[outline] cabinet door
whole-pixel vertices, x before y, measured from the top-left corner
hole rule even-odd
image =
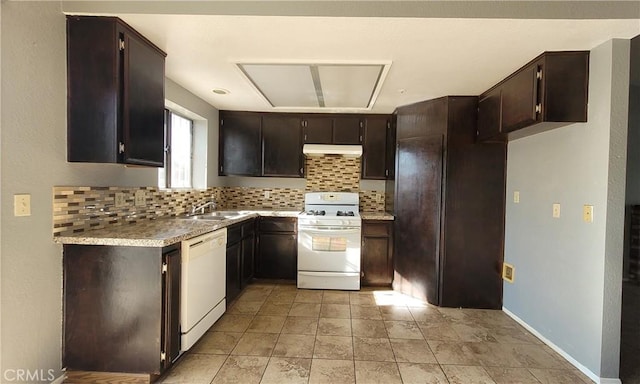
[[[164,315],[164,350],[166,354],[166,358],[163,364],[166,369],[177,359],[180,353],[180,296],[181,274],[181,257],[180,250],[175,250],[162,256],[167,267],[165,275],[165,287],[164,292],[165,296]]]
[[[363,221],[362,228],[363,239],[362,254],[362,284],[375,286],[390,285],[393,279],[393,222],[367,221]]]
[[[304,118],[303,137],[304,143],[313,144],[331,144],[333,139],[333,120],[330,115],[325,116],[305,116]]]
[[[263,161],[263,176],[303,177],[303,162],[301,132],[301,118],[295,115],[275,114],[265,114],[262,119]]]
[[[123,79],[124,83],[122,121],[123,128],[122,139],[124,146],[123,163],[146,165],[162,167],[164,163],[164,57],[155,49],[131,34],[125,33],[123,37],[124,43],[124,68]]]
[[[502,132],[508,133],[535,123],[537,119],[536,105],[538,104],[538,81],[537,77],[538,67],[537,63],[520,71],[506,81],[502,86]]]
[[[252,232],[252,234],[246,237],[242,241],[242,249],[241,272],[241,288],[243,289],[253,278],[255,274],[255,236]]]
[[[480,141],[485,141],[501,134],[501,118],[502,94],[500,88],[496,88],[488,94],[479,100],[478,107],[477,138]]]
[[[242,243],[238,242],[227,247],[226,254],[226,298],[227,306],[237,297],[241,290],[240,285],[240,260]]]
[[[373,179],[382,180],[386,179],[386,175],[387,171],[385,159],[386,155],[388,116],[370,116],[366,118],[364,131],[362,165],[362,179]]]
[[[357,115],[351,116],[335,116],[333,124],[333,144],[354,144],[356,145],[361,143],[361,130],[362,124],[361,117]]]
[[[258,254],[256,262],[256,277],[278,279],[295,279],[297,272],[297,240],[295,234],[277,233],[260,233],[258,236]]]
[[[260,176],[262,168],[261,156],[262,152],[261,143],[261,118],[260,114],[252,113],[225,113],[221,114],[219,151],[220,161],[220,175],[231,175]]]

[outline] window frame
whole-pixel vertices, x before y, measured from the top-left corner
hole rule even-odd
[[[159,188],[172,189],[178,188],[183,189],[193,189],[193,173],[194,169],[193,165],[194,153],[194,119],[187,117],[182,114],[165,107],[164,112],[164,131],[165,136],[164,155],[164,185]],[[172,115],[178,116],[190,122],[190,157],[189,159],[191,166],[190,165],[189,186],[175,187],[173,186],[171,174],[172,169],[171,164],[172,149],[171,145],[172,133],[172,122],[171,124]]]

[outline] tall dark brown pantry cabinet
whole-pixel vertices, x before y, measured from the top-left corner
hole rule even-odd
[[[394,289],[437,305],[449,307],[502,308],[502,282],[500,272],[503,256],[506,143],[476,143],[477,97],[444,97],[398,108],[396,125],[397,147],[394,206],[395,212]]]
[[[165,53],[121,20],[115,17],[67,16],[67,74],[68,88],[67,159],[71,162],[120,163],[162,167],[164,163],[164,71]]]

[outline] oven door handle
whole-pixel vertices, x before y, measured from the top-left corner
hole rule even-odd
[[[338,235],[345,234],[353,234],[357,233],[361,231],[361,227],[303,227],[298,230],[303,233],[316,233],[325,235],[330,233]]]

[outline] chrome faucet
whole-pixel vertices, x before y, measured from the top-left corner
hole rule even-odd
[[[201,215],[205,213],[205,208],[210,207],[210,211],[214,210],[216,208],[216,204],[214,200],[212,200],[205,203],[198,204],[193,206],[191,212],[192,215],[196,213],[197,211],[201,211]]]

